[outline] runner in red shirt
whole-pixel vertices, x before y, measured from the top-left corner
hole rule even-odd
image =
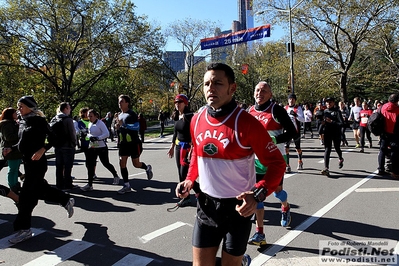
[[[367,122],[369,118],[373,112],[372,110],[368,108],[368,104],[364,101],[362,104],[362,109],[359,114],[360,120],[359,128],[360,136],[360,143],[361,147],[359,152],[364,153],[365,139],[365,134],[369,142],[369,148],[372,148],[372,142],[371,133],[368,128],[367,126]]]
[[[215,265],[218,248],[222,241],[222,265],[240,266],[247,246],[247,242],[251,229],[251,219],[256,209],[257,202],[261,202],[276,189],[280,182],[285,169],[285,162],[280,152],[263,126],[252,116],[239,107],[233,97],[236,87],[234,71],[227,65],[220,63],[213,63],[207,67],[207,71],[204,76],[204,92],[208,105],[192,118],[190,130],[193,144],[191,162],[186,180],[179,183],[176,189],[176,195],[184,199],[193,187],[194,182],[198,178],[202,192],[198,193],[197,212],[192,241],[193,247],[193,265],[206,266]],[[255,154],[263,165],[267,166],[268,170],[261,181],[256,182],[255,165]]]

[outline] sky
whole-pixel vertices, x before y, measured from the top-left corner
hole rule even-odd
[[[166,29],[169,25],[175,21],[187,18],[194,18],[198,20],[208,20],[217,22],[222,31],[231,29],[233,20],[238,20],[238,11],[237,0],[132,0],[136,6],[136,13],[139,15],[146,15],[148,22],[157,24],[162,27],[162,30]],[[273,27],[272,24],[271,33],[271,37],[264,39],[276,40],[281,38],[285,33],[281,27]],[[181,51],[182,47],[177,42],[169,38],[165,50],[170,51]],[[254,28],[269,23],[258,21],[254,18]]]

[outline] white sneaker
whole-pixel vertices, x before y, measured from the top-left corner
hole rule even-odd
[[[118,190],[118,192],[116,193],[120,194],[124,194],[132,191],[130,186],[125,185],[121,188],[123,189]]]
[[[73,216],[74,212],[73,205],[74,207],[75,202],[74,198],[70,198],[68,202],[64,207],[67,211],[68,215],[68,218],[71,218]]]
[[[88,184],[82,187],[79,188],[83,191],[92,191],[93,190],[93,186]]]
[[[14,237],[8,240],[11,244],[16,244],[26,240],[32,237],[33,235],[31,230],[29,229],[25,230],[19,230]]]
[[[115,185],[119,185],[120,179],[120,177],[119,176],[115,176],[112,184]]]

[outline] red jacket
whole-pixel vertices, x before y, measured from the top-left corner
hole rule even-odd
[[[386,133],[390,134],[394,134],[395,132],[394,128],[399,126],[399,124],[397,125],[396,125],[398,118],[397,120],[399,113],[399,107],[398,105],[394,103],[389,102],[385,104],[384,104],[381,109],[381,112],[385,118],[385,127],[384,129]]]

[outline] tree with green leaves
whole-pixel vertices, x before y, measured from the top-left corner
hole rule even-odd
[[[154,57],[158,57],[164,42],[158,28],[154,29],[146,22],[145,17],[137,16],[134,11],[135,7],[132,1],[118,0],[113,1],[101,0],[94,1],[88,0],[9,0],[0,10],[0,52],[6,60],[0,60],[0,67],[3,69],[11,67],[39,74],[46,85],[48,94],[53,94],[59,102],[68,100],[73,108],[88,97],[96,84],[105,78],[113,69],[132,69],[141,67]],[[7,54],[13,50],[13,58],[18,60],[8,60]],[[32,94],[41,93],[33,86],[31,86]]]
[[[331,62],[335,65],[334,69],[329,74],[332,78],[338,75],[341,100],[348,101],[348,84],[350,80],[351,70],[361,45],[373,33],[373,29],[386,23],[396,16],[398,11],[398,2],[389,0],[376,1],[358,0],[321,1],[319,0],[305,1],[303,0],[292,3],[291,0],[261,0],[257,2],[256,10],[267,10],[267,18],[273,17],[273,21],[286,26],[289,17],[287,14],[291,13],[294,35],[296,39],[301,38],[316,42],[311,48],[317,48],[303,51],[296,49],[295,54],[299,52],[316,53],[320,53],[326,55]]]
[[[199,58],[194,55],[200,50],[200,41],[201,39],[213,36],[216,27],[216,23],[211,21],[205,20],[204,21],[191,18],[186,18],[181,20],[177,20],[169,24],[169,26],[165,32],[165,35],[174,39],[182,45],[182,50],[186,52],[186,57],[185,61],[186,69],[184,73],[186,78],[182,79],[176,76],[177,81],[181,83],[184,89],[183,93],[185,93],[190,100],[194,96],[198,86],[195,82],[195,68],[194,66],[204,60],[206,56]]]

